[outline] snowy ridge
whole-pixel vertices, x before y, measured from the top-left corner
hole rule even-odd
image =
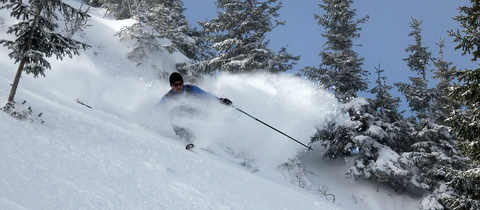
[[[83,35],[77,38],[90,44],[92,48],[76,57],[60,61],[49,59],[53,70],[45,71],[46,77],[35,78],[23,74],[15,101],[31,106],[35,114],[41,113],[45,123],[19,121],[0,111],[0,209],[383,209],[390,205],[394,209],[412,209],[418,206],[419,201],[370,184],[345,179],[344,173],[353,161],[323,161],[320,145],[315,145],[315,152],[306,152],[303,147],[232,109],[219,105],[209,106],[207,118],[192,123],[196,136],[196,147],[204,148],[212,153],[201,150],[190,152],[175,138],[169,121],[157,113],[156,104],[170,86],[159,76],[159,72],[171,72],[176,62],[186,59],[178,54],[152,54],[149,61],[139,67],[127,60],[128,42],[121,42],[113,34],[131,21],[116,21],[103,18],[104,9],[92,9],[90,24]],[[221,74],[213,78],[207,78],[197,85],[218,97],[228,97],[238,107],[305,143],[314,132],[316,127],[333,118],[339,121],[348,121],[348,117],[338,111],[340,106],[329,92],[316,90],[315,85],[291,75],[272,75],[268,74],[238,75]],[[17,66],[6,56],[0,57],[0,105],[5,104]],[[316,174],[303,177],[313,190],[299,188],[294,176],[279,166],[298,155],[309,170]],[[327,193],[335,196],[335,202],[329,196],[319,195],[318,190],[328,188]],[[11,22],[6,11],[0,11],[7,23]],[[3,45],[0,49],[1,55],[6,55],[10,52]],[[6,34],[7,26],[0,26],[2,37]],[[79,104],[78,99],[92,108]]]

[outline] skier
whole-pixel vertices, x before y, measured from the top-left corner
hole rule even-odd
[[[209,93],[194,85],[184,84],[183,76],[178,72],[174,72],[170,75],[169,79],[171,90],[166,93],[162,98],[159,103],[160,106],[164,106],[167,104],[171,104],[177,108],[170,110],[169,109],[171,118],[177,115],[181,115],[189,117],[193,116],[197,111],[196,109],[187,105],[181,103],[179,99],[193,99],[218,101],[222,104],[229,106],[232,105],[232,101],[227,98],[219,98]],[[186,149],[190,149],[194,147],[192,143],[192,137],[190,133],[187,129],[172,123],[172,127],[175,133],[179,138],[187,143]]]

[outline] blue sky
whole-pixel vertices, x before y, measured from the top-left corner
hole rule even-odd
[[[361,0],[354,3],[353,8],[357,9],[357,19],[369,15],[369,19],[366,23],[361,25],[360,38],[354,41],[362,46],[355,49],[365,60],[363,68],[371,72],[369,88],[373,87],[375,79],[374,68],[380,64],[387,77],[387,83],[391,85],[396,82],[408,82],[408,77],[413,75],[402,58],[409,56],[404,50],[409,44],[413,44],[414,38],[407,35],[411,30],[410,26],[411,18],[415,18],[424,21],[421,26],[424,46],[428,46],[434,57],[438,56],[438,48],[436,44],[441,38],[445,39],[444,57],[447,61],[452,62],[460,69],[470,68],[477,65],[470,61],[471,56],[462,56],[460,51],[454,51],[455,44],[452,38],[448,36],[447,31],[459,28],[459,24],[451,18],[459,14],[457,7],[471,4],[468,0],[404,0],[400,1],[394,0]],[[324,1],[318,0],[282,0],[283,7],[279,10],[280,16],[278,20],[286,21],[286,24],[275,29],[268,36],[271,48],[277,50],[285,45],[290,53],[301,56],[300,60],[294,68],[293,72],[308,66],[318,66],[321,61],[318,55],[325,41],[321,34],[325,30],[313,19],[313,14],[324,14],[318,5]],[[185,14],[193,26],[199,21],[205,21],[216,17],[215,0],[184,0]],[[402,97],[402,102],[406,100]]]

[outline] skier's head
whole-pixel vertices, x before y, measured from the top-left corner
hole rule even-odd
[[[173,72],[173,74],[172,72],[169,78],[170,86],[171,86],[176,82],[180,81],[182,82],[184,81],[182,76],[181,74],[177,72]]]
[[[170,85],[174,91],[179,92],[181,92],[183,89],[183,78],[181,74],[177,72],[173,72],[170,76],[169,79]]]

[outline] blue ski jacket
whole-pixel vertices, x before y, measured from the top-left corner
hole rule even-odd
[[[159,104],[164,104],[170,101],[175,100],[181,97],[182,96],[192,96],[196,98],[202,99],[206,99],[210,100],[215,99],[219,100],[218,99],[217,97],[209,93],[194,85],[184,85],[184,87],[183,91],[179,93],[173,90],[171,90],[164,95],[160,101]]]

